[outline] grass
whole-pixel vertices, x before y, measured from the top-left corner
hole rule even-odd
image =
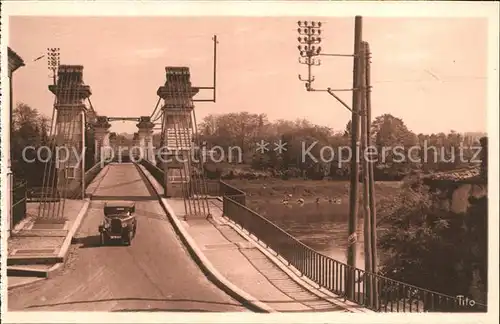
[[[224,180],[228,183],[247,193],[247,200],[251,208],[264,206],[268,203],[280,202],[285,197],[289,197],[290,202],[294,202],[301,197],[306,203],[315,202],[318,197],[320,204],[328,203],[329,199],[336,199],[340,200],[340,204],[331,204],[333,210],[343,211],[348,204],[350,183],[348,181],[304,180],[258,179],[260,180]],[[375,199],[378,207],[382,207],[384,203],[391,201],[399,192],[401,187],[401,182],[375,182]],[[360,184],[359,188],[360,198],[362,197],[362,185]]]

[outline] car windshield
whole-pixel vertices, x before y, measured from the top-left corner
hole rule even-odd
[[[130,208],[126,207],[105,207],[104,213],[106,214],[104,215],[115,217],[127,217],[131,215]]]

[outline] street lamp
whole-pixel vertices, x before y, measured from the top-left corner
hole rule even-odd
[[[297,30],[300,36],[298,38],[299,46],[298,44],[299,56],[299,63],[308,66],[308,74],[307,78],[303,78],[299,73],[299,80],[305,82],[306,91],[312,91],[311,83],[315,80],[311,73],[312,66],[317,66],[321,65],[321,60],[314,58],[320,55],[322,50],[321,46],[319,46],[322,40],[320,36],[322,32],[321,28],[322,24],[321,22],[298,21],[298,26]]]

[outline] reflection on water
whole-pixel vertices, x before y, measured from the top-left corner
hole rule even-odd
[[[261,201],[248,201],[249,207],[279,226],[283,229],[302,242],[315,250],[342,262],[347,262],[347,238],[349,207],[347,201],[340,204],[324,203],[316,204],[315,202],[300,204],[294,202],[284,206],[281,201],[273,200],[268,200],[264,203]],[[358,236],[357,267],[362,269],[364,268],[363,237],[363,218],[361,217],[358,222]]]

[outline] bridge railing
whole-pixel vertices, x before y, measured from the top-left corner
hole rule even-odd
[[[163,186],[164,186],[165,182],[164,175],[164,171],[156,166],[152,163],[149,161],[145,159],[141,159],[139,163],[144,166],[149,173],[153,176],[155,180]]]
[[[84,185],[85,190],[109,162],[97,162],[89,169],[85,172],[83,177]],[[75,183],[72,188],[68,188],[68,193],[69,192],[66,196],[67,199],[82,199],[85,195],[82,191],[81,183]]]
[[[12,193],[11,220],[10,224],[11,229],[16,225],[23,219],[24,219],[26,215],[27,193],[27,181],[20,181],[18,182],[14,182],[12,188]]]
[[[455,297],[449,296],[414,286],[355,268],[324,255],[307,246],[268,220],[235,199],[238,195],[233,196],[223,195],[223,214],[273,250],[304,276],[333,293],[364,307],[380,312],[486,312],[486,306],[478,303],[471,307]],[[378,299],[370,299],[365,292],[371,281],[378,291]]]
[[[190,188],[190,192],[192,192],[197,195],[204,194],[215,197],[220,196],[227,195],[232,197],[241,203],[245,204],[245,193],[242,191],[222,181],[216,180],[204,180],[206,186],[202,189],[201,185],[195,185]],[[145,167],[148,171],[160,184],[164,185],[165,181],[164,176],[164,171],[151,163],[151,162],[145,159],[141,159],[139,163]],[[192,185],[192,182],[189,182],[189,185]]]
[[[199,184],[192,187],[192,192],[197,195],[202,195],[200,194],[206,195],[210,197],[214,197],[221,196],[220,191],[220,184],[218,180],[209,180],[207,179],[204,181],[205,185],[202,191],[202,185]],[[198,178],[197,181],[199,181]],[[189,183],[192,184],[192,182]]]
[[[108,163],[104,162],[98,162],[88,170],[85,172],[84,177],[84,182],[86,187],[92,182],[105,166]]]
[[[246,193],[243,191],[221,180],[219,182],[220,189],[219,190],[219,196],[228,197],[237,202],[243,206],[247,205],[246,204]]]
[[[60,196],[58,191],[55,187],[50,191],[46,188],[44,189],[43,187],[39,186],[35,186],[33,187],[29,187],[27,191],[27,198],[28,202],[35,202],[44,200],[45,201],[50,201],[54,202],[60,200]]]

